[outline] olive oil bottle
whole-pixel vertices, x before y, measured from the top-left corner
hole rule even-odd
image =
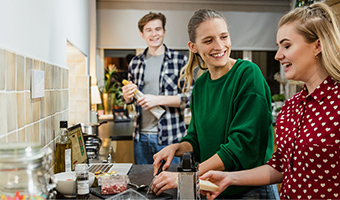
[[[72,142],[68,135],[67,126],[68,126],[67,121],[60,121],[60,133],[58,139],[57,137],[56,146],[56,150],[55,157],[56,155],[55,164],[55,173],[66,172],[71,171],[71,166],[72,166],[71,162],[72,158]]]

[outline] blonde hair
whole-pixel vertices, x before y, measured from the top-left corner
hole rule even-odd
[[[182,68],[181,73],[179,80],[178,85],[182,90],[183,93],[188,92],[193,82],[193,80],[200,76],[206,69],[207,71],[207,66],[198,53],[194,53],[190,51],[188,63]],[[188,30],[189,40],[194,43],[195,43],[196,37],[196,30],[199,25],[203,22],[210,19],[219,18],[223,19],[226,23],[226,20],[223,15],[218,12],[218,11],[210,9],[200,9],[196,11],[190,19],[188,25]],[[184,83],[182,86],[180,83],[182,79],[184,79]],[[199,69],[196,75],[195,73],[194,73],[198,66]]]
[[[324,3],[318,2],[308,7],[298,8],[290,12],[283,16],[279,22],[278,26],[279,28],[288,23],[296,22],[296,28],[298,32],[305,38],[306,42],[310,43],[314,42],[319,39],[321,46],[321,53],[317,56],[321,58],[320,59],[321,64],[329,75],[333,78],[339,82],[340,80],[340,37],[339,24],[333,12],[329,6]]]

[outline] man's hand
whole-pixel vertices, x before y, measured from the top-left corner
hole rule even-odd
[[[159,96],[146,94],[145,95],[137,100],[137,103],[139,103],[141,107],[145,108],[147,110],[158,105],[160,105],[161,99]]]
[[[137,85],[136,85],[131,82],[131,84],[126,85],[122,87],[123,97],[126,102],[129,103],[131,102],[134,96],[134,92],[136,91],[137,87]]]

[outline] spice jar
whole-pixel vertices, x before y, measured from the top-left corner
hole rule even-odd
[[[75,168],[76,174],[77,193],[77,199],[88,199],[89,197],[89,169],[87,164],[77,164]]]
[[[8,143],[6,144],[0,144],[0,199],[9,199],[14,197],[16,199],[51,199],[55,198],[53,192],[51,192],[55,186],[54,184],[48,184],[49,177],[47,171],[48,168],[47,163],[46,150],[42,150],[40,145],[37,143]]]

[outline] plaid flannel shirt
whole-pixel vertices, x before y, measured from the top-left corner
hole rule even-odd
[[[181,105],[179,108],[162,106],[166,111],[158,121],[158,143],[161,145],[167,145],[179,142],[186,133],[186,127],[184,121],[184,109],[189,106],[191,91],[183,95],[177,85],[180,75],[180,71],[185,65],[187,61],[187,57],[176,51],[169,49],[165,45],[165,53],[163,63],[160,69],[159,84],[159,95],[163,95],[167,96],[174,95],[178,95],[181,99]],[[132,59],[129,65],[128,74],[128,80],[136,84],[139,90],[143,92],[144,80],[145,60],[148,49],[147,47],[145,51]],[[134,122],[134,132],[135,140],[139,140],[141,115],[141,107],[137,103],[136,108],[136,114]]]

